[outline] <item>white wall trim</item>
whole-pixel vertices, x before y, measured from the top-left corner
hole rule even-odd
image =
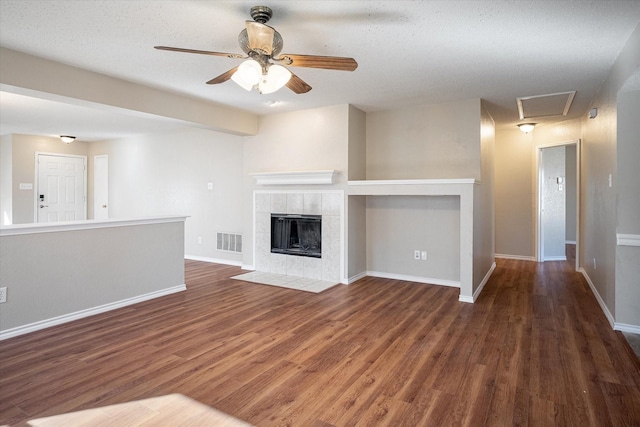
[[[0,341],[6,339],[58,325],[87,317],[131,305],[186,290],[186,285],[182,284],[161,290],[130,298],[71,313],[13,328],[4,331],[0,331]]]
[[[472,178],[464,178],[462,179],[422,179],[400,180],[356,180],[348,181],[348,186],[360,186],[383,185],[445,185],[450,184],[454,185],[459,184],[480,184],[481,182]]]
[[[496,263],[494,262],[487,273],[474,293],[473,293],[471,301],[468,301],[468,297],[461,297],[460,296],[459,301],[464,302],[468,302],[475,303],[483,289],[486,284],[491,276],[496,267]]]
[[[640,335],[640,326],[621,323],[616,322],[613,329],[618,331],[631,333]]]
[[[366,275],[373,277],[407,281],[427,284],[444,286],[460,288],[460,282],[456,281],[441,279],[429,278],[390,273],[381,272],[373,271],[367,271]]]
[[[223,259],[205,257],[185,254],[183,258],[190,260],[212,263],[227,265],[242,267],[242,262],[238,261]]]
[[[565,244],[571,244],[575,245],[576,243],[576,241],[574,240],[567,240],[566,239]]]
[[[93,229],[143,225],[177,222],[184,222],[188,216],[162,216],[156,217],[132,219],[83,220],[77,221],[46,223],[16,224],[0,227],[0,236],[6,236],[32,234],[51,232],[58,232]]]
[[[604,302],[587,273],[584,268],[580,268],[579,271],[583,275],[587,282],[591,290],[604,313],[612,328],[614,328],[615,320],[613,316]]]
[[[246,264],[241,264],[241,268],[242,270],[246,270],[255,271],[255,267],[254,265]]]
[[[350,277],[346,280],[346,283],[342,283],[348,285],[353,283],[356,282],[356,281],[364,278],[367,277],[367,272],[362,272],[360,273]]]
[[[334,183],[337,173],[335,170],[315,170],[313,171],[292,171],[278,172],[256,173],[250,173],[249,175],[253,177],[258,185],[307,185],[311,184],[316,185],[329,185]]]
[[[504,259],[518,260],[527,261],[536,261],[536,260],[535,256],[524,256],[520,255],[500,254],[495,254],[495,258]]]
[[[640,246],[640,235],[636,234],[618,234],[616,235],[617,239],[617,245],[620,246]]]

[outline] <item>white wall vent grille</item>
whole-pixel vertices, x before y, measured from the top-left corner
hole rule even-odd
[[[233,233],[217,232],[217,250],[232,252],[241,253],[242,251],[242,234]]]

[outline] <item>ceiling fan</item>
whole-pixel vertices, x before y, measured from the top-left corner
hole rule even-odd
[[[280,34],[273,28],[265,24],[272,18],[272,10],[265,6],[253,6],[250,12],[253,21],[246,21],[246,28],[240,32],[238,39],[241,48],[247,55],[161,46],[155,46],[155,49],[226,57],[236,59],[247,59],[241,64],[205,83],[218,84],[231,79],[245,89],[249,91],[257,87],[261,94],[273,93],[285,85],[296,94],[308,93],[312,87],[284,66],[299,67],[306,67],[333,70],[354,71],[358,65],[354,58],[292,54],[280,54],[283,46],[283,40]]]

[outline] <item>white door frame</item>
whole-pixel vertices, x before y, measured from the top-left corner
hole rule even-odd
[[[568,141],[538,145],[534,147],[535,151],[534,159],[535,163],[534,167],[536,178],[534,181],[535,189],[535,214],[536,220],[534,225],[535,231],[535,250],[537,262],[543,262],[542,245],[543,236],[542,235],[542,216],[540,210],[542,203],[541,179],[542,179],[541,169],[542,165],[541,159],[542,153],[542,149],[560,146],[576,145],[576,249],[575,266],[576,272],[579,268],[580,252],[580,195],[581,183],[580,179],[581,175],[581,139]]]
[[[106,214],[107,218],[109,217],[108,212],[108,207],[109,203],[108,198],[108,155],[104,154],[94,156],[93,169],[93,219],[96,219],[98,212],[102,209],[106,209]],[[99,170],[96,166],[98,159],[105,159],[107,168],[106,173],[105,179],[106,183],[106,196],[107,198],[105,208],[103,205],[97,198],[97,193],[98,193],[96,184],[98,181],[96,173]]]
[[[87,218],[87,156],[61,153],[45,152],[35,151],[34,168],[34,217],[34,223],[38,223],[39,195],[39,164],[38,160],[40,155],[45,155],[59,157],[63,157],[82,158],[84,163],[84,171],[83,175],[84,183],[84,218]]]

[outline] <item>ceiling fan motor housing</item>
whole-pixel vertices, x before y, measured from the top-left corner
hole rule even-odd
[[[272,11],[269,7],[265,6],[255,6],[251,8],[250,14],[253,20],[260,23],[264,24],[270,20],[272,16]]]

